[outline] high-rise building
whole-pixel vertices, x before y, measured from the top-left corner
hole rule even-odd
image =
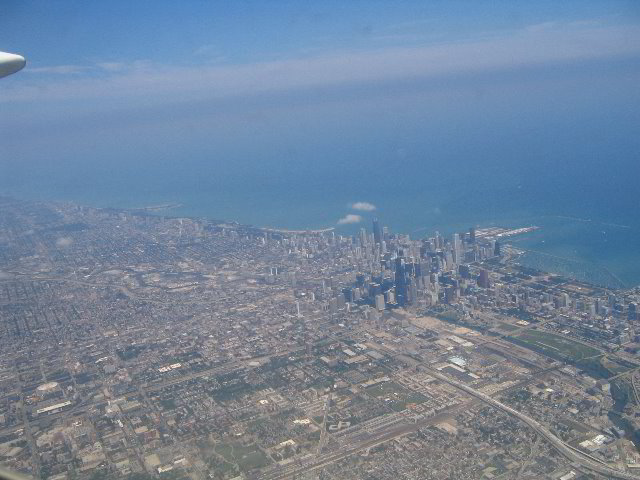
[[[376,309],[379,311],[383,311],[385,308],[385,301],[384,296],[383,294],[379,294],[375,296],[375,301]]]
[[[360,231],[360,236],[359,234],[360,242],[361,246],[366,246],[367,242],[367,236],[365,228],[361,228]]]
[[[396,299],[397,303],[401,306],[405,306],[407,299],[407,287],[408,285],[406,271],[406,266],[404,260],[404,258],[399,256],[395,260],[395,277],[396,295]]]
[[[329,304],[329,309],[332,316],[336,314],[338,309],[338,301],[336,297],[334,297],[330,299]]]
[[[445,303],[449,303],[447,304],[453,303],[456,299],[457,294],[456,296],[457,291],[455,287],[453,286],[447,286],[445,289]]]
[[[458,269],[460,276],[465,279],[469,279],[470,277],[470,270],[468,265],[460,265]]]
[[[443,246],[443,240],[438,231],[436,231],[435,234],[435,245],[437,249],[442,248]]]
[[[418,293],[416,281],[412,278],[410,284],[408,291],[409,294],[408,303],[414,306],[417,302]]]
[[[346,304],[346,297],[342,292],[337,295],[337,300],[338,308],[340,309],[344,309]]]
[[[377,244],[381,244],[381,243],[383,239],[382,234],[382,230],[379,221],[377,217],[373,217],[373,228],[374,242]]]
[[[354,301],[353,294],[353,289],[349,287],[347,287],[342,289],[342,293],[344,294],[346,302],[352,302]]]
[[[391,289],[386,292],[385,293],[386,297],[386,302],[389,304],[394,304],[395,302],[395,293],[393,289]]]
[[[472,226],[469,230],[469,238],[471,243],[475,242],[476,238],[476,229],[473,227]]]
[[[478,279],[478,285],[482,288],[490,288],[489,273],[486,269],[481,269],[480,272]]]
[[[453,241],[453,252],[455,256],[456,262],[456,263],[460,263],[462,248],[462,244],[460,239],[460,235],[458,233],[454,233],[453,236],[452,243]]]
[[[459,252],[462,247],[462,243],[460,240],[460,234],[456,233],[454,233],[453,236],[453,249],[455,252]]]

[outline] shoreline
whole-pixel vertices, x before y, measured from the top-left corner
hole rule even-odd
[[[174,208],[185,208],[185,203],[160,203],[137,208],[97,206],[87,202],[67,201],[69,200],[33,199],[4,194],[0,194],[0,198],[6,201],[18,201],[59,204],[70,204],[105,210],[118,211],[141,215],[158,215],[170,218],[184,218],[219,225],[226,224],[230,226],[248,228],[266,233],[286,235],[320,235],[338,231],[344,235],[355,235],[353,228],[328,227],[322,228],[288,228],[269,226],[261,226],[220,219],[205,214],[193,215],[180,215],[176,212],[158,213],[158,209],[170,206]],[[539,242],[531,243],[528,239],[528,235],[538,235],[542,231],[547,232],[548,241],[557,233],[553,224],[568,222],[596,227],[601,221],[594,219],[588,220],[562,215],[546,213],[533,215],[526,214],[518,221],[513,214],[508,214],[501,226],[506,230],[513,230],[526,235],[515,235],[502,239],[516,248],[537,252],[547,258],[558,255],[554,250],[546,251]],[[628,262],[635,262],[630,251],[625,249],[612,258],[611,263],[601,257],[596,259],[582,256],[562,255],[563,259],[571,263],[581,264],[578,272],[571,272],[575,276],[582,279],[585,264],[592,268],[596,266],[607,271],[609,277],[615,276],[624,285],[629,288],[640,285],[640,278],[628,274],[628,269],[617,270],[617,259],[620,255],[630,253]],[[449,223],[442,217],[437,223],[417,229],[404,229],[421,238],[430,232],[441,231],[461,231],[462,225],[456,218]],[[493,229],[500,220],[494,217],[485,223],[479,216],[478,221],[472,220],[464,223],[489,230]],[[567,276],[567,269],[545,265],[545,270]],[[633,231],[633,227],[626,226],[615,233],[626,237]],[[530,225],[524,228],[532,231],[523,231],[515,228],[517,223]],[[371,229],[366,221],[356,225]],[[401,234],[403,230],[392,225],[392,230]],[[393,224],[393,216],[386,216]],[[566,242],[567,238],[560,237],[560,241]],[[537,228],[530,228],[535,221]],[[553,225],[545,225],[550,220]]]
[[[314,235],[326,233],[330,232],[335,231],[336,227],[329,227],[321,229],[305,229],[299,230],[287,229],[271,227],[254,227],[260,230],[270,233],[289,234],[310,234]]]

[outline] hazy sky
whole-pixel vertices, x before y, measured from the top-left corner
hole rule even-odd
[[[436,2],[313,2],[25,1],[2,0],[0,20],[0,49],[25,55],[29,63],[24,71],[0,81],[0,192],[24,183],[26,190],[48,182],[64,193],[81,181],[84,189],[112,188],[102,180],[115,171],[141,182],[150,164],[164,171],[180,189],[237,188],[254,183],[281,188],[286,181],[304,184],[305,192],[320,192],[327,181],[353,190],[352,201],[376,201],[370,189],[405,188],[404,177],[407,190],[416,189],[417,176],[448,182],[467,177],[480,183],[498,173],[519,187],[542,175],[548,186],[574,176],[590,188],[602,186],[625,192],[634,186],[631,178],[639,172],[640,134],[640,3],[636,1]],[[207,183],[181,172],[204,165],[206,174],[218,178]],[[170,187],[156,179],[145,187],[159,192]]]

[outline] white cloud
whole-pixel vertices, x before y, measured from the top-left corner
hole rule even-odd
[[[197,57],[205,57],[209,64],[213,62],[219,63],[224,61],[228,58],[220,52],[220,46],[209,44],[198,47],[192,54]]]
[[[594,23],[547,24],[529,26],[514,32],[500,32],[472,41],[441,43],[415,47],[390,47],[357,51],[341,51],[298,58],[239,64],[212,64],[208,62],[193,66],[160,65],[147,62],[133,62],[128,69],[106,62],[85,67],[74,65],[27,67],[25,71],[44,73],[75,73],[71,78],[43,79],[41,84],[11,84],[11,95],[3,95],[0,101],[38,101],[122,97],[151,98],[163,103],[179,100],[202,100],[269,93],[280,93],[302,89],[357,85],[374,85],[383,82],[477,73],[503,69],[522,68],[640,54],[640,26],[605,26]],[[98,70],[104,75],[94,75]]]
[[[123,70],[126,68],[126,64],[125,64],[121,62],[101,62],[96,64],[97,66],[98,67],[108,72],[118,72]]]
[[[527,26],[526,29],[529,32],[538,32],[548,30],[550,30],[557,27],[558,23],[553,21],[547,21],[549,22],[544,22]]]
[[[70,246],[73,242],[73,239],[69,237],[61,237],[56,240],[56,246],[63,248]]]
[[[349,224],[353,224],[358,223],[362,221],[362,217],[359,215],[352,214],[348,214],[344,217],[339,219],[337,223],[339,225]]]
[[[59,65],[55,66],[48,66],[29,68],[25,69],[26,72],[34,73],[51,74],[64,75],[75,74],[79,74],[84,73],[91,69],[91,67],[79,65]]]
[[[351,208],[355,210],[363,211],[367,211],[368,212],[376,210],[376,206],[371,203],[362,201],[361,201],[350,204],[350,208]]]

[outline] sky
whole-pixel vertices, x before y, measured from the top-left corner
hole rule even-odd
[[[469,184],[470,196],[513,187],[533,197],[542,181],[548,202],[558,202],[556,192],[576,183],[597,193],[574,203],[579,206],[611,201],[612,210],[635,200],[640,148],[640,4],[636,1],[349,2],[77,1],[1,1],[0,49],[26,56],[26,69],[0,82],[0,192],[125,205],[134,190],[160,201],[171,197],[171,192],[189,192],[196,204],[199,192],[208,192],[223,217],[255,222],[263,214],[269,223],[288,221],[278,212],[287,207],[300,225],[307,214],[286,195],[278,202],[273,192],[296,192],[317,216],[310,224],[357,223],[357,211],[336,213],[347,202],[385,202],[375,191],[417,192],[433,185]],[[427,206],[433,211],[464,206],[459,189],[447,201]],[[251,188],[251,204],[235,203],[235,210],[226,201]]]

